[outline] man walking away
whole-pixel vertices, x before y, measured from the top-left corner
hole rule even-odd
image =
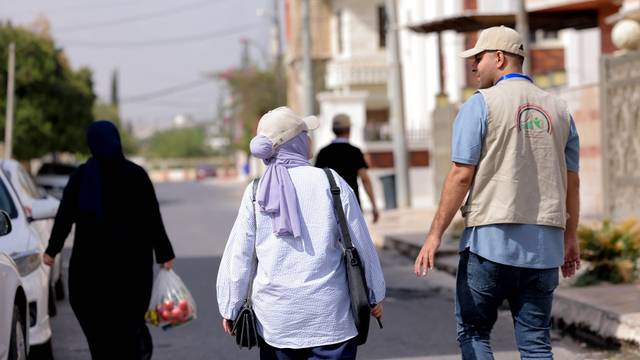
[[[368,166],[360,149],[350,144],[349,141],[351,124],[349,116],[345,114],[338,114],[333,119],[332,125],[333,131],[336,136],[333,142],[320,150],[317,156],[315,166],[321,168],[327,167],[336,171],[349,185],[353,189],[359,204],[361,203],[359,196],[359,189],[357,178],[361,179],[366,193],[372,204],[373,222],[377,222],[379,215],[371,181],[367,171]]]
[[[553,293],[558,283],[558,266],[565,277],[572,276],[580,266],[579,253],[576,235],[579,213],[579,140],[575,125],[564,102],[535,86],[529,77],[522,73],[522,64],[526,53],[520,35],[510,28],[502,26],[486,29],[481,33],[475,47],[462,53],[462,57],[474,59],[472,69],[479,82],[479,90],[461,108],[455,121],[452,139],[452,166],[445,182],[440,204],[422,249],[415,263],[415,273],[421,277],[434,267],[434,258],[443,234],[468,193],[462,212],[466,226],[461,239],[456,298],[457,335],[463,359],[493,359],[489,340],[499,306],[505,298],[510,305],[518,349],[522,359],[552,359],[550,336],[550,319]]]

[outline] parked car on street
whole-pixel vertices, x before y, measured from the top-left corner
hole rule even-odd
[[[61,199],[64,190],[71,174],[76,170],[77,166],[71,164],[53,163],[44,163],[37,172],[35,181],[38,185],[43,187],[47,192],[58,199]]]
[[[0,171],[0,210],[5,210],[11,219],[12,231],[0,240],[0,251],[9,255],[16,265],[28,303],[28,339],[31,352],[45,355],[51,353],[51,329],[49,312],[50,279],[50,273],[51,269],[42,262],[42,255],[45,249],[45,244],[33,223],[42,220],[53,218],[57,211],[58,204],[53,198],[37,199],[31,203],[30,212],[23,206],[17,193],[6,176],[4,171]]]
[[[215,177],[216,175],[216,167],[213,165],[201,164],[203,165],[199,165],[196,169],[196,179],[199,180],[203,180],[207,178],[208,177]]]
[[[4,253],[0,252],[0,291],[0,360],[7,360],[26,359],[29,348],[28,343],[29,331],[27,331],[27,325],[29,322],[29,316],[27,299],[16,264],[9,256]],[[5,212],[0,212],[0,241],[2,241],[4,236],[11,232],[11,221],[9,215]]]
[[[46,199],[52,204],[59,204],[59,200],[48,194],[43,188],[38,186],[32,177],[24,168],[20,163],[14,160],[1,160],[0,165],[1,169],[9,180],[11,185],[17,194],[21,204],[28,216],[31,212],[33,201]],[[52,268],[50,281],[51,289],[55,296],[50,296],[50,315],[55,316],[55,300],[60,300],[64,298],[64,288],[62,272],[62,257],[60,253],[56,258],[56,262]],[[54,218],[29,222],[31,226],[35,228],[46,249],[53,226]],[[55,206],[57,212],[58,206]]]

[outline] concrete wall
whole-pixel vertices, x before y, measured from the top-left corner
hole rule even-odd
[[[581,189],[581,217],[598,217],[602,215],[603,208],[602,168],[600,118],[599,83],[566,89],[556,93],[566,101],[574,119],[580,138],[580,167]]]

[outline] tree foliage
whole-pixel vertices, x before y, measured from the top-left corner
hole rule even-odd
[[[154,133],[147,144],[146,154],[151,157],[170,158],[184,158],[201,157],[210,155],[211,151],[209,147],[206,143],[206,136],[204,127],[191,127],[187,128],[179,128],[166,130]]]
[[[249,153],[249,145],[250,141],[255,134],[258,121],[263,114],[272,109],[279,106],[277,96],[278,95],[276,79],[273,72],[261,70],[254,67],[237,70],[229,70],[218,76],[227,84],[233,100],[231,106],[232,119],[236,124],[236,130],[241,132],[235,135],[236,145],[245,152]]]
[[[16,48],[14,134],[14,156],[19,159],[28,159],[41,156],[52,151],[87,152],[85,130],[93,119],[92,109],[95,98],[92,87],[92,73],[87,67],[74,71],[69,65],[63,51],[57,47],[52,39],[45,34],[36,34],[25,29],[0,23],[0,129],[4,133],[6,106],[6,96],[8,45],[14,41]]]

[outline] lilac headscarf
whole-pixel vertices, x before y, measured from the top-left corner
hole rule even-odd
[[[292,139],[281,145],[274,152],[271,140],[263,135],[259,135],[253,138],[250,144],[251,153],[265,162],[267,168],[259,183],[256,199],[262,211],[266,213],[272,218],[274,235],[281,236],[291,235],[297,238],[301,237],[301,223],[296,192],[287,169],[302,166],[310,165],[308,158],[308,150],[309,138],[306,132],[302,132]]]

